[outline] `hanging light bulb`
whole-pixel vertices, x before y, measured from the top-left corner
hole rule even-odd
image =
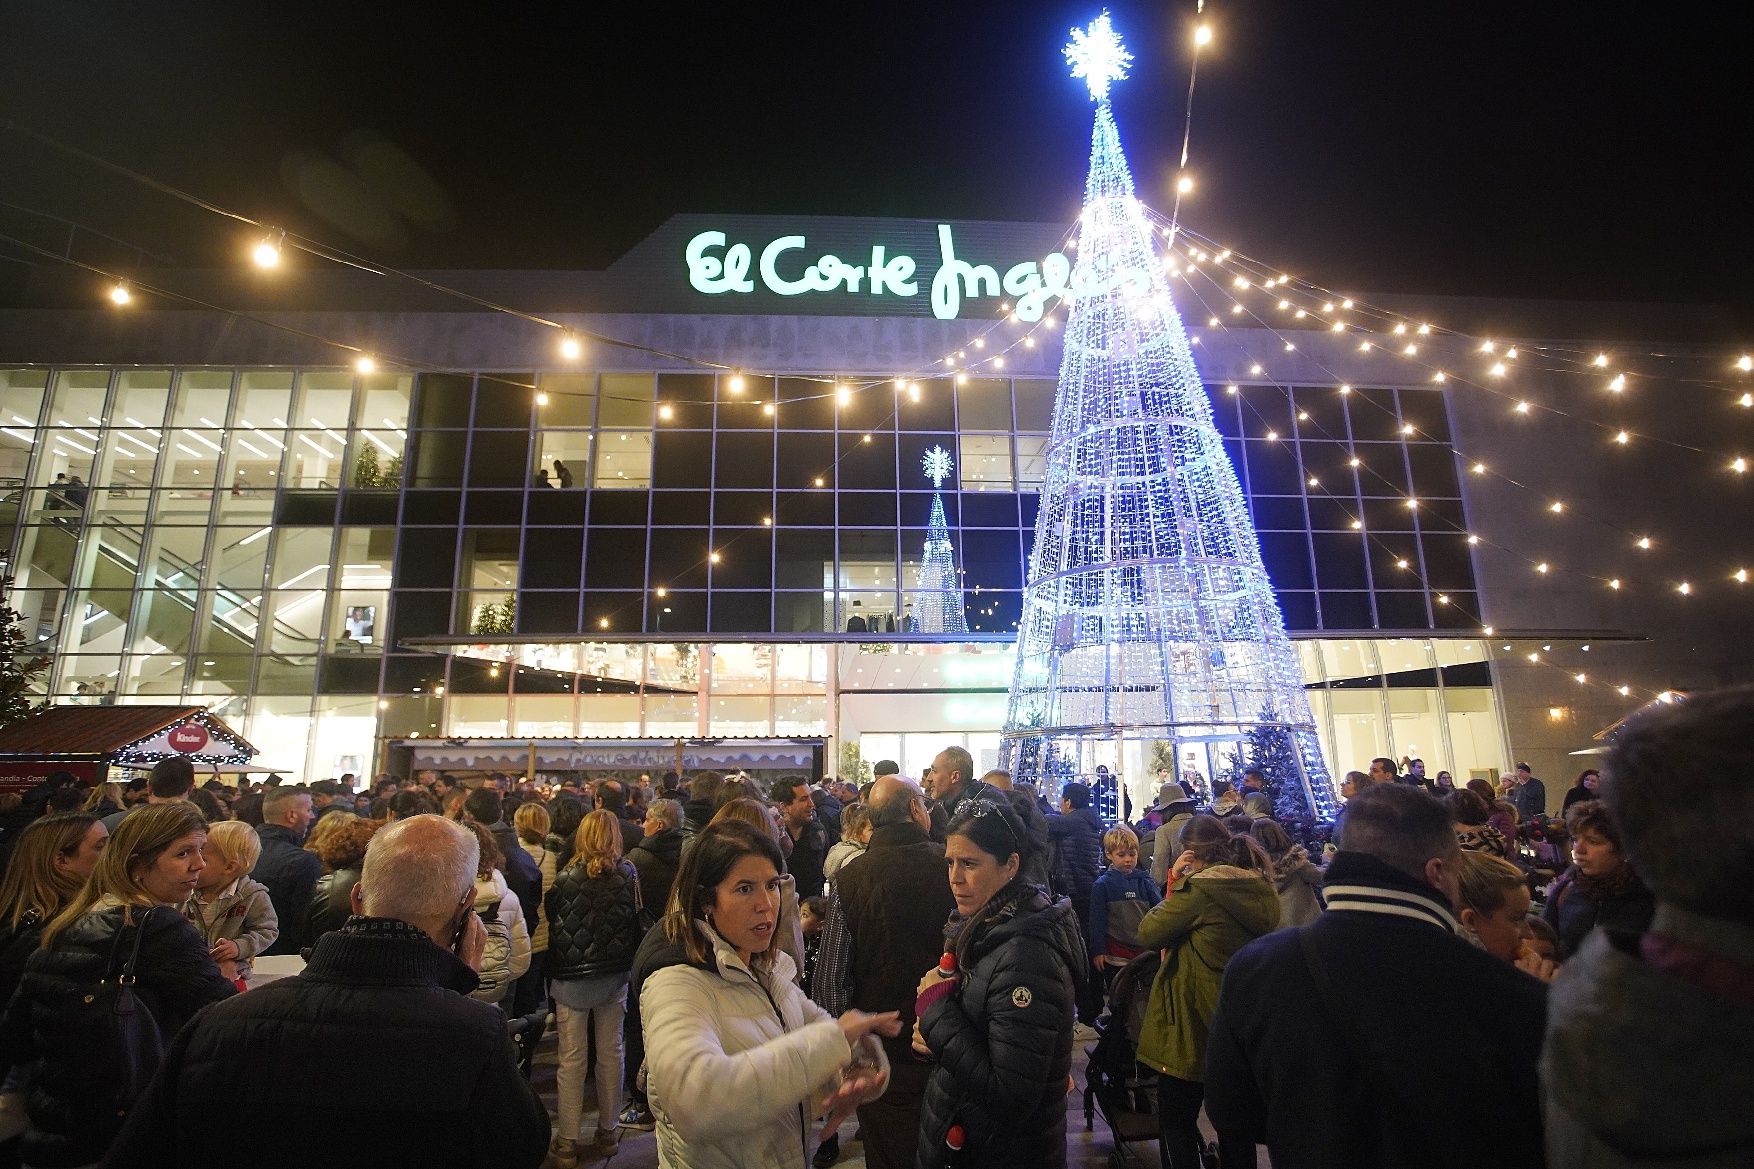
[[[1178,179],[1176,185],[1176,189],[1179,194],[1186,194],[1191,192],[1194,186],[1194,182],[1191,176],[1184,173]]]
[[[1209,25],[1202,24],[1196,28],[1194,35],[1194,42],[1197,47],[1203,47],[1210,44],[1213,38],[1213,34]]]
[[[355,370],[361,374],[370,374],[375,372],[378,367],[374,358],[368,354],[361,354],[354,362]]]
[[[277,267],[281,259],[281,249],[284,238],[284,230],[275,229],[257,243],[252,252],[253,260],[257,266],[266,269]]]
[[[110,290],[108,294],[109,298],[115,305],[122,306],[131,302],[132,295],[125,281],[118,281]]]
[[[727,386],[730,393],[741,393],[745,387],[745,380],[741,371],[735,371],[729,379]]]
[[[559,344],[559,351],[563,359],[570,361],[577,361],[582,355],[582,344],[576,335],[569,332],[564,334]]]
[[[1739,371],[1746,372],[1754,371],[1754,355],[1742,355],[1736,363],[1736,367]]]

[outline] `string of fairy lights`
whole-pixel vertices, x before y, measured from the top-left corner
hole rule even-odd
[[[1213,28],[1204,18],[1204,0],[1197,0],[1184,131],[1169,216],[1141,207],[1158,225],[1167,250],[1166,266],[1208,314],[1206,327],[1237,341],[1253,377],[1280,390],[1295,411],[1292,387],[1268,375],[1268,358],[1251,352],[1241,326],[1261,331],[1306,362],[1312,355],[1297,348],[1296,330],[1319,328],[1360,337],[1360,352],[1392,354],[1420,373],[1421,382],[1493,395],[1505,403],[1513,417],[1549,416],[1602,432],[1613,447],[1649,442],[1717,459],[1734,475],[1746,474],[1749,459],[1629,428],[1517,394],[1508,388],[1513,370],[1535,353],[1549,363],[1543,370],[1595,378],[1613,396],[1644,380],[1696,385],[1729,393],[1742,408],[1754,408],[1754,395],[1739,376],[1754,372],[1754,354],[1723,361],[1668,352],[1608,353],[1543,342],[1510,342],[1466,335],[1282,273],[1273,266],[1218,244],[1181,224],[1182,199],[1194,190],[1190,159],[1193,99],[1201,50],[1213,43]],[[261,232],[248,249],[252,263],[266,272],[282,268],[286,250],[428,289],[556,333],[555,352],[564,364],[583,367],[588,344],[650,355],[717,374],[717,385],[729,398],[740,398],[752,377],[821,384],[821,394],[788,397],[794,403],[833,397],[839,410],[891,385],[890,409],[873,430],[895,421],[904,403],[922,402],[922,382],[948,375],[960,387],[984,373],[1001,374],[1017,349],[1032,350],[1057,325],[1054,312],[1024,323],[1005,301],[998,315],[930,368],[852,378],[748,370],[711,358],[636,344],[471,294],[220,207],[179,188],[9,121],[3,127],[174,198]],[[0,240],[107,280],[107,296],[117,308],[133,305],[138,293],[247,320],[347,353],[357,373],[432,368],[414,358],[298,329],[285,322],[215,305],[125,273],[96,266],[4,234]],[[1489,477],[1521,492],[1539,492],[1491,462],[1485,452],[1464,452],[1449,440],[1402,421],[1403,438],[1442,443],[1475,475]],[[1618,591],[1634,582],[1553,563],[1468,530],[1469,543],[1481,542],[1523,561],[1538,575],[1572,575]],[[1657,546],[1650,533],[1634,531],[1571,500],[1551,499],[1547,510],[1603,523],[1645,553]],[[1478,375],[1432,363],[1432,348],[1445,341],[1451,357],[1461,342],[1484,368]],[[812,486],[824,488],[843,463],[874,441],[868,431],[859,443],[844,445]],[[1682,372],[1648,373],[1651,366],[1715,363],[1709,375]],[[1393,487],[1393,483],[1352,453],[1350,468]],[[546,406],[549,388],[508,380]],[[1203,280],[1230,302],[1213,305],[1194,285]],[[693,568],[720,562],[726,548],[711,548]],[[1700,587],[1687,580],[1672,584],[1674,594],[1692,596]],[[778,397],[762,403],[763,415],[775,418],[784,404]],[[671,403],[655,403],[658,423],[674,419]],[[1062,248],[1077,251],[1077,223],[1062,237]],[[1353,528],[1388,551],[1355,514]],[[1311,475],[1306,489],[1340,500]],[[1748,569],[1737,567],[1726,579],[1748,584]],[[598,628],[609,629],[620,609],[598,617]],[[1393,413],[1391,408],[1362,393],[1354,399]],[[1334,392],[1349,395],[1354,388],[1334,377]],[[1265,428],[1269,423],[1244,395],[1243,402]],[[1447,594],[1434,593],[1435,603],[1453,604]],[[1202,335],[1196,326],[1189,338],[1198,346]],[[1397,490],[1411,508],[1418,499]],[[1330,441],[1347,442],[1316,427]],[[1269,313],[1282,314],[1283,327]]]

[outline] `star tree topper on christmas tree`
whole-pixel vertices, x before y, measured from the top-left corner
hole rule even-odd
[[[1065,46],[1064,54],[1072,69],[1072,77],[1086,79],[1093,100],[1107,101],[1110,82],[1127,78],[1133,57],[1124,47],[1111,22],[1108,12],[1104,10],[1085,30],[1071,29],[1072,41]]]

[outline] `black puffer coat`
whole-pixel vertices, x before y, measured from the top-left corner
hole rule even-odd
[[[38,950],[29,960],[17,992],[0,1027],[0,1062],[19,1064],[39,1057],[42,1062],[27,1102],[31,1128],[23,1135],[19,1153],[24,1163],[43,1167],[88,1165],[99,1160],[124,1122],[114,1105],[118,1071],[84,1051],[80,997],[85,987],[106,976],[113,953],[117,970],[127,961],[137,926],[123,924],[122,908],[87,912],[60,934],[51,950]],[[136,971],[138,996],[149,1008],[166,1043],[201,1007],[236,994],[234,985],[222,977],[198,931],[175,910],[161,907],[151,912]],[[133,908],[134,922],[145,911]]]
[[[666,910],[667,902],[679,868],[684,837],[680,830],[666,829],[644,837],[628,854],[628,859],[638,871],[644,905],[656,916],[661,916]]]
[[[1066,1165],[1067,1078],[1071,1067],[1075,1006],[1087,963],[1082,931],[1070,902],[1026,885],[1010,911],[976,927],[980,932],[965,941],[962,986],[928,1008],[920,1021],[921,1030],[937,1061],[926,1086],[916,1164],[922,1169],[939,1169],[946,1164],[945,1136],[954,1122],[966,1132],[961,1167],[1004,1169]]]
[[[623,859],[613,870],[592,879],[583,863],[573,863],[558,875],[545,900],[549,924],[548,977],[558,980],[578,979],[629,972],[644,931],[640,924],[638,876],[632,865]]]

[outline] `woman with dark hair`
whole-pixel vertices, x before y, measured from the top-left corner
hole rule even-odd
[[[698,1169],[803,1169],[809,1159],[808,1120],[830,1104],[832,1125],[858,1105],[881,1095],[888,1073],[873,1032],[894,1035],[900,1026],[894,1011],[874,1016],[853,1009],[836,1020],[807,998],[798,986],[791,957],[775,947],[782,859],[771,835],[742,821],[730,819],[708,825],[683,857],[668,913],[640,945],[633,976],[634,996],[640,1005],[647,1056],[650,1106],[656,1121],[660,1164]]]
[[[1570,810],[1573,805],[1580,802],[1598,799],[1599,769],[1590,768],[1581,772],[1572,786],[1567,791],[1562,802],[1562,815]]]
[[[1077,1001],[1088,974],[1082,924],[1066,897],[1054,897],[1022,876],[1034,846],[1021,820],[1008,806],[977,800],[967,802],[947,826],[945,856],[955,909],[945,928],[946,950],[954,972],[941,965],[925,973],[916,1003],[915,1048],[937,1060],[925,1088],[916,1164],[923,1169],[940,1169],[952,1160],[952,1145],[961,1147],[955,1164],[966,1167],[1064,1166],[1066,1162],[1066,1105]]]
[[[167,1042],[199,1008],[237,993],[209,954],[207,942],[180,912],[205,866],[206,823],[189,802],[177,801],[142,807],[121,822],[80,891],[43,931],[41,947],[30,959],[0,1028],[0,1064],[40,1060],[29,1103],[30,1127],[21,1138],[20,1160],[34,1166],[82,1166],[100,1161],[134,1101],[120,1098],[122,1069],[110,1060],[94,1058],[86,1040],[91,1026],[82,1000],[89,986],[115,974],[140,937],[134,989]]]
[[[805,960],[805,946],[801,923],[801,906],[795,879],[782,859],[780,880],[779,907],[775,932],[776,946],[791,957],[794,965],[802,973]],[[782,858],[791,839],[781,826],[774,810],[764,802],[744,797],[739,797],[721,804],[709,823],[718,823],[730,819],[739,820],[767,834],[781,850]]]
[[[1565,823],[1571,837],[1573,862],[1549,889],[1543,916],[1558,934],[1561,962],[1573,956],[1596,925],[1635,935],[1644,934],[1655,913],[1654,895],[1638,876],[1622,851],[1621,834],[1601,802],[1593,800],[1576,804],[1565,813]]]
[[[553,799],[548,808],[550,819],[550,831],[546,839],[547,846],[554,855],[557,868],[564,868],[571,862],[577,831],[588,810],[583,801],[569,795],[562,794]]]
[[[1272,863],[1281,911],[1279,928],[1297,928],[1314,921],[1323,910],[1320,888],[1323,880],[1323,871],[1310,860],[1304,847],[1293,842],[1281,826],[1271,820],[1255,820],[1247,827]]]
[[[1222,839],[1205,836],[1183,841],[1187,847],[1171,869],[1172,883],[1164,899],[1145,916],[1138,931],[1142,946],[1164,949],[1163,962],[1153,982],[1138,1045],[1137,1059],[1158,1071],[1160,1146],[1166,1169],[1201,1169],[1203,1147],[1197,1123],[1204,1095],[1204,1058],[1209,1027],[1216,1010],[1224,968],[1238,949],[1279,926],[1281,910],[1271,861],[1253,837],[1241,833]],[[1255,1164],[1253,1141],[1221,1135],[1219,1154],[1225,1169]]]
[[[1512,849],[1509,840],[1499,828],[1490,823],[1493,808],[1470,787],[1452,792],[1444,798],[1459,845],[1465,851],[1483,852],[1507,860],[1511,859]]]

